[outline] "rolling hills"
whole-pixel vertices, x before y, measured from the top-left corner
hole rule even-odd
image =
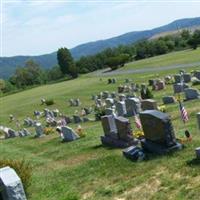
[[[134,43],[142,39],[147,39],[155,37],[162,34],[171,32],[183,29],[192,29],[196,27],[200,26],[200,17],[195,18],[183,19],[177,20],[171,23],[151,30],[137,31],[130,32],[119,36],[108,39],[91,42],[84,44],[79,45],[75,47],[70,50],[74,58],[77,59],[81,57],[82,56],[92,55],[97,53],[109,47],[115,47],[119,45],[125,45]],[[57,52],[53,52],[53,53],[37,56],[23,56],[5,57],[1,57],[0,60],[0,77],[3,78],[8,78],[15,70],[17,66],[24,66],[24,64],[28,59],[32,59],[39,63],[43,68],[47,69],[57,64],[56,53]]]

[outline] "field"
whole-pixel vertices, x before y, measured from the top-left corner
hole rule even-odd
[[[6,158],[19,160],[24,159],[33,166],[32,184],[28,190],[28,199],[33,200],[74,200],[78,199],[95,200],[103,200],[112,199],[116,200],[173,199],[181,200],[186,199],[200,199],[200,163],[195,162],[194,148],[200,146],[200,133],[197,128],[196,113],[200,111],[200,104],[199,100],[185,102],[185,107],[189,114],[190,121],[184,126],[180,118],[178,104],[169,105],[166,107],[167,111],[171,116],[175,131],[178,138],[184,138],[183,132],[186,128],[190,130],[193,137],[193,141],[186,144],[186,148],[181,151],[165,156],[150,156],[147,161],[135,163],[130,161],[123,157],[121,149],[112,149],[101,146],[100,137],[103,133],[101,122],[90,122],[81,124],[87,137],[70,143],[61,143],[59,137],[56,133],[39,139],[33,139],[33,137],[19,138],[4,140],[0,140],[0,151],[1,159]],[[13,114],[22,122],[25,117],[29,116],[33,119],[33,110],[42,110],[46,107],[40,104],[40,98],[53,98],[56,103],[48,108],[57,108],[63,113],[72,115],[76,108],[69,107],[68,102],[69,98],[80,98],[83,106],[90,106],[94,103],[91,99],[91,94],[97,94],[101,91],[116,91],[118,85],[124,83],[124,78],[129,78],[138,83],[147,83],[148,79],[158,77],[163,77],[166,75],[179,72],[177,69],[164,71],[138,74],[127,74],[112,76],[117,78],[117,83],[109,85],[107,83],[108,76],[101,78],[90,75],[86,75],[74,80],[42,86],[11,95],[7,96],[1,98],[0,110],[1,114],[0,120],[0,124],[15,128],[15,124],[9,123],[9,114]],[[146,67],[172,65],[196,62],[200,61],[200,48],[196,51],[189,50],[170,54],[140,61],[126,65],[124,70]],[[168,85],[166,90],[153,92],[155,99],[162,105],[162,96],[167,95],[172,95],[172,85]],[[200,67],[186,68],[188,72],[194,69],[199,69]],[[133,119],[130,118],[133,130],[135,129]],[[70,127],[77,128],[74,124]],[[200,89],[200,85],[195,87]]]

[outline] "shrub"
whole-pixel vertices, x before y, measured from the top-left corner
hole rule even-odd
[[[47,106],[52,105],[55,103],[53,99],[47,99],[45,102],[45,103]]]
[[[31,165],[23,160],[19,161],[20,160],[11,160],[7,159],[4,159],[0,160],[0,168],[2,168],[8,166],[14,169],[18,175],[20,177],[23,184],[24,189],[26,193],[28,188],[31,184],[32,169]]]

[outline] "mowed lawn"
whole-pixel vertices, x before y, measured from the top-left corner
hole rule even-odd
[[[132,69],[136,69],[154,67],[170,66],[186,64],[195,63],[200,62],[200,48],[196,49],[198,50],[186,49],[188,50],[174,52],[159,56],[156,56],[151,58],[139,60],[135,62],[129,63],[122,68],[120,69],[123,70]]]
[[[184,103],[185,107],[189,114],[190,121],[184,126],[180,119],[178,104],[168,105],[166,107],[167,111],[171,116],[175,131],[178,138],[185,138],[183,133],[186,128],[190,130],[193,137],[193,141],[185,145],[186,147],[181,151],[164,156],[149,155],[149,159],[146,161],[135,163],[128,160],[122,156],[122,150],[109,148],[101,146],[100,137],[103,133],[100,122],[81,123],[85,133],[86,137],[76,141],[68,143],[61,143],[59,136],[55,133],[39,139],[35,139],[31,137],[0,140],[0,151],[1,159],[6,158],[20,160],[24,159],[33,166],[32,184],[28,190],[28,199],[33,200],[74,200],[78,199],[95,200],[104,200],[109,199],[120,200],[169,199],[200,199],[200,164],[194,160],[195,156],[194,149],[200,145],[200,132],[197,128],[196,113],[200,111],[200,100],[189,101]],[[0,124],[16,128],[14,123],[9,123],[9,114],[12,114],[23,123],[23,119],[28,116],[33,117],[33,111],[36,110],[42,111],[46,106],[40,105],[40,98],[54,98],[55,104],[48,109],[58,108],[63,113],[72,115],[77,108],[73,108],[69,107],[68,100],[71,98],[80,98],[83,106],[92,106],[91,94],[97,94],[101,91],[117,91],[117,85],[124,83],[125,78],[133,79],[137,83],[147,83],[149,78],[162,77],[168,74],[174,73],[178,70],[170,70],[157,73],[151,73],[123,75],[114,76],[117,78],[117,83],[108,85],[107,82],[108,77],[103,77],[101,81],[98,77],[83,76],[75,80],[62,82],[57,84],[47,85],[28,90],[1,98],[1,111]],[[155,99],[162,105],[162,96],[167,95],[172,95],[172,85],[168,85],[164,91],[153,92]],[[130,118],[133,130],[136,130],[132,118]],[[73,124],[70,127],[75,128],[78,126]],[[195,87],[200,89],[200,85]]]

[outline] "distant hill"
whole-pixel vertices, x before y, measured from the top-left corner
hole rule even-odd
[[[108,39],[91,42],[76,46],[70,50],[74,58],[77,59],[81,57],[82,56],[92,55],[97,53],[109,47],[115,47],[119,45],[125,45],[134,43],[138,41],[138,40],[145,39],[153,38],[164,33],[172,32],[183,29],[192,29],[192,28],[200,26],[200,17],[196,17],[198,18],[190,18],[177,20],[171,23],[151,30],[137,31],[131,32],[115,37]],[[0,77],[2,78],[6,78],[10,76],[15,70],[17,66],[24,66],[24,64],[28,59],[32,59],[39,63],[43,68],[47,69],[57,64],[56,53],[57,52],[52,52],[54,53],[37,56],[23,56],[5,57],[1,57],[0,60]]]

